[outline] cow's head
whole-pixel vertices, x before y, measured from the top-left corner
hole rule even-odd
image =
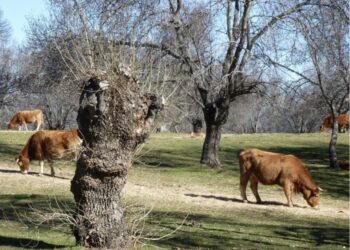
[[[10,122],[7,126],[8,131],[9,129],[13,129],[15,126],[15,125],[11,123]]]
[[[22,174],[26,174],[28,173],[29,165],[29,159],[24,157],[21,155],[20,155],[15,159],[17,164],[20,168],[20,170]]]
[[[308,204],[312,207],[317,209],[319,205],[320,196],[322,189],[319,187],[318,187],[314,190],[308,190],[305,192],[304,193],[304,197]]]

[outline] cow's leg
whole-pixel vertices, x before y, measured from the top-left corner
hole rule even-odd
[[[287,202],[289,207],[293,207],[292,196],[291,198],[292,194],[292,185],[289,181],[285,181],[283,185],[285,196],[286,194]]]
[[[78,151],[74,151],[72,152],[73,160],[76,162],[78,159],[79,154]]]
[[[248,202],[246,194],[246,189],[249,178],[249,173],[242,173],[241,171],[240,178],[240,188],[241,196],[243,200],[244,203],[247,203]]]
[[[38,120],[37,125],[36,131],[39,131],[39,129],[41,125],[41,124]]]
[[[53,161],[51,160],[50,159],[49,163],[51,171],[51,176],[54,177],[55,175],[55,173],[53,165]]]
[[[262,201],[258,193],[258,181],[257,176],[256,178],[253,174],[250,179],[251,187],[253,193],[255,197],[258,204],[261,204],[262,202]]]
[[[44,165],[44,161],[42,160],[43,161],[39,161],[40,167],[40,169],[39,176],[43,175],[44,170],[43,169]]]
[[[26,122],[23,123],[26,131],[28,131],[28,128]]]

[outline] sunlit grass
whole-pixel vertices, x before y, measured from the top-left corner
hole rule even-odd
[[[134,210],[141,208],[151,213],[141,222],[145,224],[137,246],[144,249],[153,249],[157,247],[168,249],[175,247],[187,249],[274,249],[300,248],[341,249],[349,248],[349,221],[323,217],[319,218],[260,209],[254,212],[235,209],[228,201],[228,206],[211,208],[193,203],[182,203],[175,200],[165,201],[151,200],[140,194],[125,197],[127,219],[135,216]],[[220,150],[220,160],[223,165],[220,171],[211,169],[199,163],[203,139],[190,139],[187,134],[153,134],[143,148],[133,167],[129,172],[128,182],[149,187],[184,187],[191,193],[201,190],[229,197],[238,193],[239,176],[238,153],[243,149],[254,147],[271,151],[295,154],[305,162],[315,180],[322,188],[328,190],[322,195],[329,199],[349,201],[349,173],[345,171],[333,170],[328,167],[328,152],[329,134],[261,134],[223,135]],[[29,176],[20,175],[10,180],[0,176],[0,249],[11,249],[36,248],[41,249],[70,248],[74,246],[74,238],[70,233],[69,225],[62,225],[57,221],[40,225],[29,223],[36,216],[31,209],[44,212],[48,209],[74,209],[73,197],[69,189],[69,179],[74,175],[75,163],[69,160],[59,160],[54,163],[58,177],[44,185],[36,175],[40,169],[36,161],[32,163]],[[13,174],[19,172],[14,160],[31,134],[12,132],[8,133],[0,133],[0,171],[2,165]],[[345,159],[349,158],[349,139],[347,134],[340,134],[338,140],[338,159]],[[263,190],[277,190],[282,193],[281,187],[259,186]],[[163,239],[154,241],[148,239],[161,238]],[[23,218],[23,214],[27,215],[28,221]],[[46,166],[45,171],[50,172]]]

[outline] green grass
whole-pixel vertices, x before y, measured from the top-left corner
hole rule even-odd
[[[305,162],[315,180],[323,189],[327,190],[327,195],[344,200],[348,200],[349,196],[349,173],[345,171],[332,170],[328,166],[328,152],[329,134],[258,134],[228,135],[223,136],[220,148],[220,157],[223,167],[223,171],[215,171],[206,167],[201,165],[199,162],[203,140],[196,139],[192,140],[180,135],[156,134],[146,144],[144,148],[145,154],[140,158],[145,165],[136,164],[137,170],[131,172],[137,176],[137,181],[143,181],[148,182],[154,175],[158,175],[164,182],[171,184],[185,184],[190,179],[194,185],[205,185],[217,190],[219,188],[224,188],[239,182],[239,170],[238,155],[241,150],[253,147],[255,147],[265,150],[290,154],[294,154]],[[348,134],[340,134],[338,140],[337,149],[338,159],[349,159],[349,141]]]
[[[303,218],[285,218],[283,215],[269,214],[267,219],[259,213],[249,214],[248,217],[246,213],[230,211],[226,214],[223,211],[211,213],[190,213],[188,210],[189,215],[187,221],[175,235],[169,239],[157,243],[157,245],[166,248],[170,246],[175,246],[187,249],[189,248],[220,249],[231,249],[235,247],[238,249],[280,249],[292,247],[297,248],[309,248],[318,247],[324,249],[335,249],[348,245],[348,230],[345,223],[339,225],[338,223],[313,219],[307,221]],[[185,218],[187,212],[170,212],[158,211],[152,213],[148,221],[154,231],[156,227],[163,229],[175,230],[179,223],[179,218]],[[166,232],[162,230],[162,235]]]
[[[211,193],[218,193],[222,196],[207,195],[202,197],[214,200],[225,200],[228,206],[210,208],[193,203],[187,204],[176,201],[156,202],[141,196],[125,196],[125,203],[129,206],[125,213],[128,222],[144,209],[151,209],[149,214],[138,227],[144,226],[137,247],[146,249],[178,247],[188,249],[278,249],[297,248],[338,249],[349,248],[349,220],[291,214],[269,209],[243,210],[229,205],[239,201],[232,198],[232,194],[238,194],[239,170],[237,154],[243,149],[254,147],[271,151],[295,154],[305,162],[315,180],[322,188],[328,190],[321,196],[334,201],[349,201],[349,172],[329,169],[328,164],[328,152],[329,134],[261,134],[223,135],[220,150],[220,159],[223,165],[222,170],[213,170],[199,164],[199,160],[203,139],[190,139],[187,134],[154,134],[143,148],[140,156],[129,173],[129,182],[150,187],[157,185],[168,187],[187,187],[189,195],[198,195],[194,190],[204,190]],[[0,249],[15,249],[32,248],[43,249],[76,248],[68,226],[63,226],[57,221],[37,225],[32,220],[36,221],[36,215],[31,208],[41,212],[68,210],[74,209],[73,199],[68,186],[61,186],[57,183],[43,188],[35,183],[26,183],[19,180],[11,183],[0,177]],[[2,163],[13,168],[13,173],[18,170],[14,163],[15,156],[19,153],[30,133],[11,133],[0,133],[0,172]],[[74,162],[61,160],[54,163],[60,177],[71,178],[74,173]],[[340,134],[338,140],[338,159],[349,159],[349,141],[348,134]],[[261,185],[259,189],[282,192],[279,187]],[[31,172],[38,172],[38,164],[32,163]],[[160,240],[150,241],[142,238],[158,238],[171,233]]]

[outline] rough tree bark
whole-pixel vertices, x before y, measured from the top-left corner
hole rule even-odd
[[[219,148],[221,137],[222,129],[222,125],[225,124],[228,118],[229,110],[229,103],[228,98],[224,98],[223,95],[226,95],[222,92],[220,93],[218,98],[213,102],[208,102],[208,93],[205,89],[199,88],[199,90],[204,107],[203,109],[204,117],[206,125],[206,134],[203,146],[201,158],[200,163],[205,164],[213,168],[220,168],[221,166],[219,159]]]
[[[201,158],[200,163],[205,164],[213,168],[220,168],[221,164],[219,160],[219,148],[221,137],[221,126],[214,123],[210,124],[207,123],[206,134],[205,140],[203,146]]]
[[[128,71],[118,69],[115,76],[108,78],[108,82],[103,78],[93,77],[88,81],[80,97],[80,106],[77,119],[84,147],[78,160],[75,175],[71,183],[71,188],[76,204],[75,225],[71,227],[78,244],[87,247],[120,249],[126,246],[128,238],[123,221],[123,211],[120,194],[125,184],[127,173],[132,164],[132,154],[138,144],[142,143],[150,133],[152,124],[157,113],[162,107],[155,96],[148,94],[141,97],[136,79]]]

